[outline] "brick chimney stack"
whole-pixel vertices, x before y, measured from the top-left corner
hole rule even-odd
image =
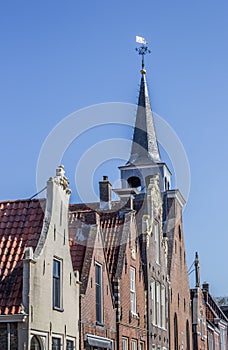
[[[202,289],[207,291],[208,293],[209,291],[209,283],[208,282],[204,282],[202,286]]]
[[[108,176],[103,176],[103,181],[100,181],[99,183],[100,201],[100,209],[105,210],[111,209],[111,196],[112,186],[108,179]]]

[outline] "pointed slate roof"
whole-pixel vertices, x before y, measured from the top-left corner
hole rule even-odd
[[[142,73],[138,103],[134,133],[130,158],[127,164],[135,164],[135,165],[161,162],[157,139],[156,134],[151,106],[148,91],[145,72],[145,69],[140,72]]]

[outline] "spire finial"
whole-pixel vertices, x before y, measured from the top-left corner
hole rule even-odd
[[[146,74],[146,70],[144,68],[145,66],[144,61],[144,57],[147,53],[151,53],[151,52],[148,48],[147,44],[149,43],[147,42],[146,42],[145,38],[138,36],[136,36],[136,42],[142,44],[140,47],[136,48],[136,50],[138,53],[138,54],[142,56],[142,65],[141,74]]]

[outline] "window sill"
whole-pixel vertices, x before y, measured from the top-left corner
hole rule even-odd
[[[96,321],[96,325],[99,326],[104,327],[104,324],[98,321]]]
[[[60,312],[64,312],[64,309],[62,308],[60,308],[53,306],[53,310]]]

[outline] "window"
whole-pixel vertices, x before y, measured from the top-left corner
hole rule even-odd
[[[214,343],[213,334],[210,332],[208,332],[208,350],[214,350]]]
[[[41,347],[40,342],[37,336],[33,336],[31,340],[31,342],[30,349],[33,350],[41,350]]]
[[[156,309],[157,321],[157,325],[160,326],[161,324],[161,319],[160,304],[160,297],[161,299],[160,290],[160,283],[157,282],[156,285]]]
[[[74,350],[74,341],[72,340],[67,340],[66,343],[66,350]]]
[[[166,308],[165,291],[165,287],[163,286],[161,286],[161,326],[162,328],[166,328]]]
[[[152,323],[155,324],[156,324],[156,307],[155,292],[155,282],[153,279],[151,282],[151,296],[152,312]]]
[[[189,326],[189,322],[187,319],[186,324],[186,350],[190,350],[190,333]]]
[[[204,336],[204,332],[203,317],[203,310],[200,310],[200,334],[202,339]]]
[[[53,337],[52,340],[52,350],[61,350],[61,338]]]
[[[224,328],[220,328],[220,332],[221,344],[221,350],[225,350],[226,348],[226,335],[225,330]]]
[[[62,295],[61,284],[61,267],[62,265],[60,260],[54,259],[53,262],[53,308],[57,309],[61,309],[62,305],[61,300]]]
[[[137,340],[133,339],[132,338],[131,345],[131,350],[137,350]]]
[[[131,308],[131,312],[136,314],[136,294],[135,277],[135,268],[131,267],[130,268],[130,298]]]
[[[95,271],[96,277],[95,275],[96,282],[95,280],[96,286],[96,320],[98,323],[102,323],[103,319],[102,305],[102,266],[96,263]]]
[[[145,348],[145,343],[144,342],[140,342],[140,350],[144,350]]]
[[[175,312],[174,319],[174,350],[178,350],[178,326],[177,315]]]
[[[128,350],[128,339],[123,337],[122,340],[122,350]]]
[[[159,265],[160,261],[160,240],[159,225],[156,223],[154,227],[154,233],[155,245],[156,261]]]

